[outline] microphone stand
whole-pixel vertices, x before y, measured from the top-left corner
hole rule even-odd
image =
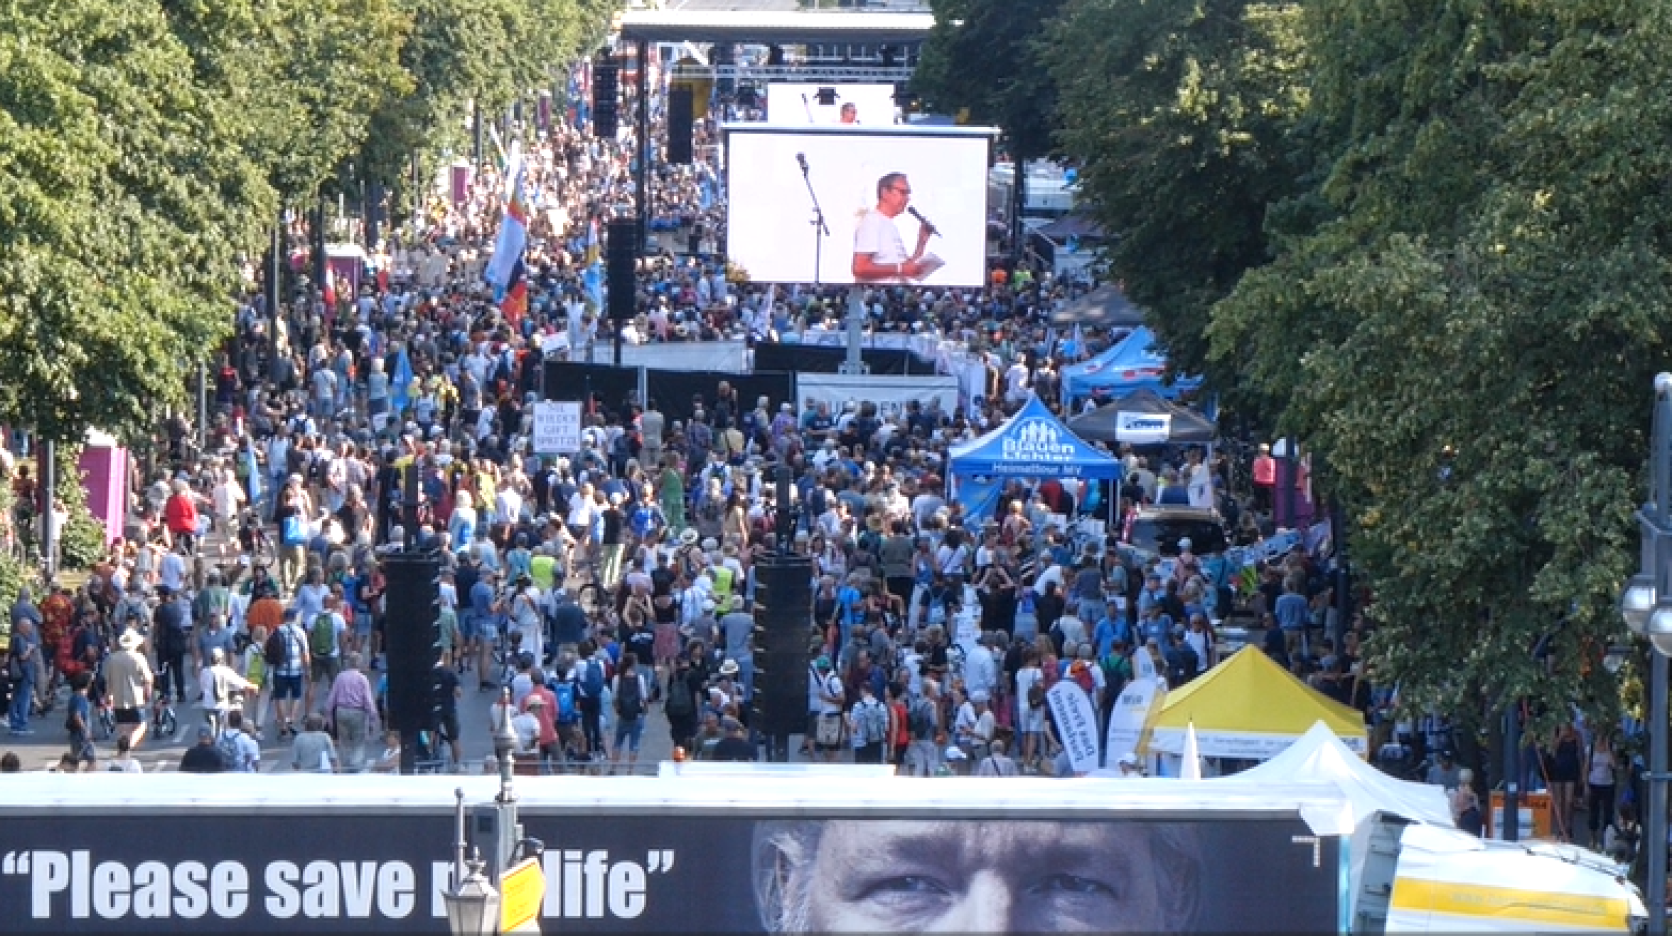
[[[802,159],[801,167],[804,180],[813,208],[813,217],[810,223],[815,231],[814,274],[813,284],[815,295],[821,283],[822,239],[830,235],[818,197],[811,183],[808,164]]]

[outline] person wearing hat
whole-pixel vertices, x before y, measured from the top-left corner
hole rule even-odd
[[[118,648],[106,658],[103,672],[108,701],[112,708],[118,736],[127,739],[133,748],[137,748],[144,738],[147,726],[144,714],[154,688],[154,676],[142,649],[145,642],[137,631],[129,629],[123,631],[118,640]]]
[[[729,596],[718,622],[726,660],[722,667],[722,674],[728,665],[740,688],[742,705],[749,705],[753,700],[755,669],[753,650],[754,617],[743,596],[736,594]]]

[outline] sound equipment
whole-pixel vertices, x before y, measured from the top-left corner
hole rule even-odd
[[[593,65],[592,100],[593,135],[598,138],[613,139],[618,132],[619,67],[612,58],[599,58]]]
[[[812,565],[809,557],[778,553],[765,556],[756,564],[756,603],[754,636],[755,690],[752,726],[782,749],[790,735],[806,731],[808,672],[811,664],[810,641],[813,634],[812,609]]]
[[[392,553],[384,557],[382,566],[386,579],[384,641],[388,675],[387,712],[388,726],[405,734],[433,728],[432,682],[434,669],[438,659],[439,557],[432,552],[411,553]]]
[[[669,163],[687,165],[693,161],[694,90],[689,84],[675,84],[670,89],[668,121],[667,159]]]
[[[631,218],[616,218],[609,221],[607,237],[607,285],[609,318],[616,320],[632,319],[637,313],[636,263],[638,250],[638,222]]]

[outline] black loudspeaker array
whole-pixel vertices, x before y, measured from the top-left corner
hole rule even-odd
[[[612,58],[600,57],[593,64],[592,99],[593,136],[603,139],[613,139],[618,132],[619,67]]]
[[[630,218],[616,218],[609,222],[607,237],[607,277],[609,317],[616,320],[632,319],[637,313],[637,297],[636,268],[638,229],[637,220]]]
[[[755,685],[753,727],[767,738],[783,739],[806,730],[808,672],[812,662],[809,651],[812,632],[812,566],[809,557],[772,553],[756,565],[756,603],[754,637]]]
[[[671,86],[669,102],[667,157],[669,163],[687,165],[693,163],[693,128],[695,120],[694,90],[690,85],[681,84]]]
[[[426,553],[391,553],[381,562],[386,578],[385,646],[388,682],[388,727],[406,733],[433,728],[432,680],[434,667],[438,659],[439,557],[432,552]]]

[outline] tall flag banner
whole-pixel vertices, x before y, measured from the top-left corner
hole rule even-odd
[[[528,310],[528,292],[524,257],[528,240],[528,209],[525,165],[519,148],[514,142],[509,156],[506,175],[509,183],[504,215],[498,233],[494,250],[485,272],[485,279],[495,288],[495,299],[507,321],[514,329],[519,327]]]
[[[397,351],[396,359],[390,379],[390,395],[395,414],[398,418],[406,409],[410,402],[410,392],[414,377],[414,373],[409,355],[404,345]]]
[[[600,245],[598,219],[594,217],[589,220],[585,244],[585,266],[591,266],[600,263]]]

